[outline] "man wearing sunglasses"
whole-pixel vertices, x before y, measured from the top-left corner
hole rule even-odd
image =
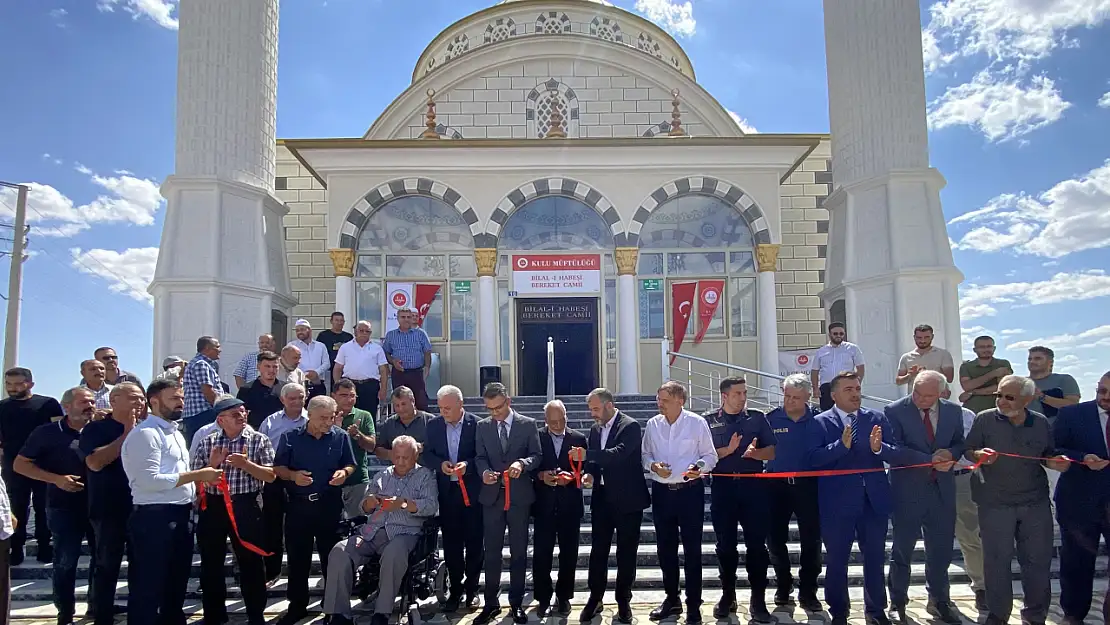
[[[1021,614],[1023,622],[1038,625],[1045,624],[1051,598],[1049,570],[1053,552],[1053,525],[1049,500],[1048,480],[1042,465],[1059,472],[1068,471],[1070,462],[1066,456],[1058,455],[1048,420],[1042,415],[1027,409],[1036,394],[1036,386],[1030,378],[1010,375],[999,380],[995,408],[978,413],[965,442],[967,459],[981,464],[978,477],[972,479],[972,496],[978,508],[980,528],[990,528],[981,534],[988,615],[985,625],[1001,625],[1008,622],[1013,606],[1011,563],[1016,549],[1021,571],[1024,605]]]
[[[1088,613],[1092,601],[1093,579],[1100,536],[1110,536],[1110,451],[1110,427],[1107,422],[1110,409],[1110,371],[1099,379],[1095,400],[1061,408],[1053,428],[1056,447],[1059,452],[1081,463],[1061,475],[1056,490],[1056,513],[1061,532],[1060,571],[1060,602],[1067,624],[1081,624]],[[1104,620],[1110,615],[1104,602]]]

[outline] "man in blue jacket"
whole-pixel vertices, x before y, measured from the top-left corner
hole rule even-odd
[[[886,613],[887,599],[884,582],[885,542],[891,506],[890,484],[883,470],[884,462],[897,464],[897,448],[892,444],[890,423],[882,413],[862,407],[861,378],[854,372],[844,372],[835,376],[830,383],[834,407],[816,416],[809,430],[809,463],[814,470],[871,470],[866,473],[820,477],[818,483],[822,538],[826,551],[825,599],[834,625],[847,625],[850,608],[847,573],[853,540],[858,542],[864,561],[865,609],[868,625],[891,625]]]
[[[1100,536],[1110,536],[1110,469],[1110,425],[1107,420],[1110,409],[1110,371],[1098,381],[1096,400],[1064,407],[1059,410],[1053,430],[1057,452],[1083,464],[1074,466],[1060,475],[1055,496],[1057,519],[1061,532],[1060,571],[1060,602],[1067,624],[1080,624],[1087,615],[1092,601],[1094,571]]]

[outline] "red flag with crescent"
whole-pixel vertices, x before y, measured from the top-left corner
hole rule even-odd
[[[418,314],[417,323],[422,327],[431,305],[434,301],[436,296],[441,288],[440,284],[419,284],[415,284],[413,298],[415,307]]]
[[[685,282],[681,283],[672,283],[672,330],[673,342],[672,351],[677,352],[679,351],[685,338],[693,310],[695,295],[697,288],[697,282]],[[670,362],[672,365],[676,357],[672,356]]]
[[[724,288],[724,280],[700,280],[697,284],[697,291],[699,328],[695,338],[695,344],[699,344],[707,332],[710,324],[721,300]]]

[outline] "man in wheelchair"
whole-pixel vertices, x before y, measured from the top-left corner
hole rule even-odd
[[[357,570],[377,555],[380,566],[378,590],[372,625],[386,625],[409,563],[409,555],[419,542],[424,522],[438,513],[437,481],[431,470],[417,465],[420,444],[410,436],[400,436],[393,441],[391,452],[392,465],[379,472],[371,480],[361,508],[370,518],[357,533],[335,545],[329,557],[323,608],[330,625],[352,625],[351,596]]]

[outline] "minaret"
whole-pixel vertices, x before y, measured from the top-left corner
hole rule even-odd
[[[231,383],[231,371],[242,354],[253,348],[259,334],[270,332],[276,312],[285,315],[294,304],[288,277],[281,221],[288,209],[271,194],[274,186],[278,23],[278,0],[182,0],[179,10],[179,31],[175,171],[161,187],[168,204],[156,272],[148,291],[154,296],[154,365],[167,355],[193,356],[198,337],[212,334],[223,342],[222,375]]]
[[[900,354],[913,348],[913,326],[927,323],[935,329],[935,345],[948,349],[957,360],[962,355],[957,287],[964,277],[954,265],[939,195],[946,181],[929,165],[920,12],[918,0],[824,0],[824,9],[834,190],[825,203],[831,216],[826,285],[822,297],[830,321],[845,321],[850,341],[860,344],[866,358],[865,394],[895,397],[901,392],[893,383]]]

